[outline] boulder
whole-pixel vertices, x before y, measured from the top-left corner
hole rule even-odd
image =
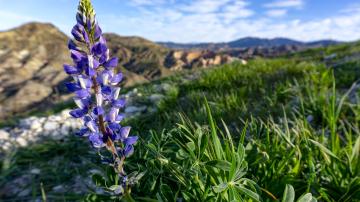
[[[10,134],[6,131],[4,130],[0,130],[0,140],[8,140],[10,138]]]

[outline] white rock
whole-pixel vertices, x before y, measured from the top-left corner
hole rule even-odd
[[[64,193],[66,191],[64,186],[63,185],[60,185],[53,187],[52,190],[57,193]]]
[[[10,134],[6,131],[4,130],[0,130],[0,140],[6,140],[10,138]]]
[[[64,138],[64,135],[60,133],[62,132],[60,130],[56,130],[54,131],[53,131],[50,133],[51,137],[55,140],[60,140]]]
[[[17,143],[22,147],[24,147],[28,145],[28,141],[23,137],[18,137],[16,140]]]
[[[2,144],[1,148],[6,151],[13,147],[13,143],[12,145],[10,142],[6,142]]]
[[[36,175],[40,174],[41,172],[41,170],[37,168],[34,168],[30,170],[30,173]]]
[[[20,128],[29,129],[32,127],[33,123],[37,121],[37,117],[31,117],[24,119],[20,120],[19,125]]]
[[[60,133],[63,135],[67,135],[71,130],[72,129],[68,126],[64,124],[61,126]]]
[[[38,130],[42,128],[42,123],[38,120],[34,121],[33,121],[32,125],[30,127],[31,130]]]
[[[43,127],[45,131],[53,131],[59,128],[59,124],[57,122],[53,121],[47,121],[46,123],[45,121],[44,127]]]
[[[165,98],[165,96],[161,94],[151,94],[153,95],[149,96],[149,100],[154,103],[157,104],[158,103]]]
[[[71,110],[64,110],[61,112],[61,116],[64,120],[72,117],[71,116],[70,114],[69,114]]]
[[[49,116],[48,119],[49,122],[58,122],[62,121],[62,117],[61,116],[53,115],[51,116]]]

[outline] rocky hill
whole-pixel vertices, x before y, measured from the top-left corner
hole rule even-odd
[[[60,32],[57,28],[50,24],[46,24],[30,23],[6,32],[0,32],[0,115],[4,116],[13,112],[21,112],[27,109],[32,108],[34,104],[44,101],[45,99],[49,99],[61,89],[57,88],[66,78],[65,72],[63,74],[62,64],[69,61],[66,43],[68,37]]]
[[[63,63],[71,63],[67,45],[68,36],[63,33],[53,25],[41,23],[30,23],[4,32],[0,32],[0,118],[46,107],[50,107],[54,104],[62,102],[70,97],[67,93],[64,84],[68,79],[67,75],[63,71]],[[124,37],[114,34],[106,34],[105,37],[113,54],[120,58],[120,64],[118,68],[124,73],[125,77],[124,85],[128,86],[169,75],[173,72],[187,68],[207,67],[216,64],[221,64],[231,61],[223,59],[216,59],[214,52],[210,58],[207,52],[183,52],[181,58],[176,57],[169,63],[171,57],[174,52],[169,49],[147,40],[139,37]]]

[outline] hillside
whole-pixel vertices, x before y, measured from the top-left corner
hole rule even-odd
[[[32,108],[36,103],[44,101],[46,99],[55,99],[56,94],[60,92],[59,86],[67,77],[63,71],[62,64],[66,62],[70,62],[67,50],[67,37],[51,24],[30,23],[6,32],[0,32],[0,112],[1,116],[14,112],[20,112]]]
[[[272,47],[289,46],[296,46],[300,48],[309,48],[313,47],[322,46],[334,45],[340,43],[340,42],[332,40],[324,40],[309,42],[303,42],[286,38],[275,38],[271,39],[252,37],[247,37],[228,42],[220,43],[184,43],[162,42],[158,42],[158,44],[162,45],[169,48],[176,49],[198,49],[217,50],[238,49],[242,49],[259,47],[268,48]]]
[[[41,23],[29,23],[5,32],[0,32],[0,117],[5,117],[11,115],[21,114],[42,108],[50,108],[55,104],[65,101],[69,98],[63,83],[68,79],[61,66],[65,63],[71,63],[67,46],[68,37],[53,25]],[[230,62],[226,56],[219,56],[214,52],[210,55],[206,52],[196,52],[194,53],[186,51],[180,53],[181,58],[173,57],[174,52],[155,43],[139,37],[124,37],[114,34],[104,34],[113,55],[119,56],[120,64],[118,68],[124,73],[125,79],[124,86],[130,86],[167,76],[177,71],[201,67],[206,67]]]

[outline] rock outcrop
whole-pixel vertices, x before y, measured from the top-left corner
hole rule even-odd
[[[172,71],[179,71],[185,69],[202,68],[206,68],[212,66],[230,63],[236,60],[236,58],[229,56],[231,55],[225,54],[220,54],[210,51],[182,51],[178,50],[176,51],[172,51],[166,56],[165,61],[165,67],[166,67]]]

